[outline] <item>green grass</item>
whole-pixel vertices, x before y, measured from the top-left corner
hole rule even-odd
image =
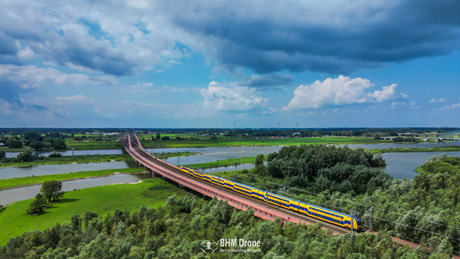
[[[449,146],[445,147],[441,147],[423,148],[396,148],[382,149],[378,149],[368,150],[374,153],[396,153],[417,152],[451,152],[460,151],[460,147],[458,146]]]
[[[133,173],[145,171],[146,170],[140,167],[138,168],[110,169],[105,170],[91,171],[62,174],[47,175],[28,177],[24,177],[5,179],[0,180],[0,190],[10,188],[31,185],[40,184],[45,181],[52,180],[64,181],[80,179],[85,178],[92,178],[97,177],[108,176],[116,172],[123,173]]]
[[[76,213],[82,215],[87,211],[92,211],[104,216],[116,209],[125,209],[136,210],[143,205],[154,208],[164,205],[168,197],[176,193],[183,194],[187,192],[158,178],[144,180],[141,184],[126,184],[103,186],[79,190],[66,193],[61,201],[53,203],[51,207],[46,210],[46,213],[38,216],[27,215],[26,212],[32,200],[27,200],[14,203],[6,207],[4,211],[0,213],[0,223],[1,229],[0,242],[0,246],[5,245],[9,239],[21,235],[27,231],[44,230],[54,225],[59,222],[62,224],[69,223],[72,216]]]
[[[415,169],[414,170],[415,172],[420,174],[423,173],[430,174],[434,174],[431,172],[427,171],[422,168],[422,166],[419,166]]]
[[[144,147],[216,147],[239,146],[265,146],[288,145],[318,144],[363,144],[386,143],[393,143],[393,141],[387,140],[376,140],[371,137],[321,137],[299,138],[271,138],[253,139],[239,138],[231,139],[226,137],[217,140],[205,139],[185,140],[153,141],[148,141],[143,143]]]
[[[11,152],[21,152],[30,151],[28,150],[32,151],[32,149],[30,147],[26,146],[22,148],[9,148],[5,146],[1,147],[0,146],[0,151]]]
[[[106,141],[96,142],[79,142],[77,143],[73,142],[67,141],[66,140],[67,150],[71,150],[72,148],[76,150],[89,150],[110,149],[118,149],[123,148],[123,145],[119,142],[110,142]]]

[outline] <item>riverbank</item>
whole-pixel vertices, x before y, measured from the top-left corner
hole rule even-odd
[[[356,144],[368,144],[391,143],[395,142],[388,140],[376,140],[371,137],[305,137],[303,138],[273,138],[251,139],[235,138],[237,139],[227,139],[229,138],[215,140],[207,139],[202,140],[198,139],[194,140],[177,140],[155,141],[147,141],[142,143],[145,148],[171,148],[204,147],[227,147],[250,146],[268,146],[291,145],[325,144],[335,144],[339,145]]]
[[[443,147],[439,147],[421,148],[398,148],[378,149],[370,149],[367,151],[369,151],[373,153],[400,153],[421,152],[455,152],[460,151],[460,146],[447,146]]]
[[[138,184],[121,184],[96,187],[78,190],[65,193],[63,199],[58,202],[53,202],[43,215],[35,216],[27,215],[26,211],[29,207],[31,200],[27,200],[13,203],[8,205],[4,211],[0,212],[0,226],[2,226],[2,235],[0,235],[0,246],[5,245],[8,240],[29,231],[40,230],[44,230],[58,223],[65,224],[69,223],[72,216],[78,212],[82,217],[86,211],[96,212],[99,216],[104,216],[116,209],[123,210],[137,210],[144,205],[148,207],[155,208],[165,205],[167,198],[174,194],[184,195],[186,191],[159,178],[147,179]]]
[[[145,171],[146,168],[140,167],[138,168],[110,169],[105,170],[91,171],[61,174],[47,175],[38,176],[24,177],[5,179],[0,180],[0,191],[3,190],[14,188],[29,186],[41,184],[46,181],[53,180],[64,181],[68,181],[93,178],[104,177],[112,175],[116,173],[133,174],[137,174]]]
[[[70,156],[52,157],[48,157],[42,156],[33,161],[27,162],[13,162],[11,158],[6,160],[0,161],[0,168],[13,167],[29,167],[43,165],[49,165],[72,164],[76,163],[80,164],[95,163],[109,162],[113,162],[134,161],[134,160],[131,156],[127,154],[123,154],[117,155],[116,154],[106,155],[94,154],[96,155],[82,155]],[[176,152],[172,153],[159,153],[154,155],[159,157],[163,159],[168,158],[184,156],[196,155],[196,153],[186,152]]]

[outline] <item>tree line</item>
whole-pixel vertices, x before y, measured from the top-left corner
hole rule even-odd
[[[2,138],[0,141],[10,148],[23,148],[24,146],[28,146],[38,151],[45,149],[65,150],[67,148],[65,142],[65,137],[57,133],[49,133],[43,136],[35,131],[25,132],[22,136],[12,135],[7,138]]]
[[[266,167],[263,163],[264,155],[256,156],[254,173],[268,176],[271,178],[283,179],[283,183],[288,186],[304,188],[313,186],[316,191],[321,191],[325,189],[347,193],[351,192],[356,194],[371,193],[388,183],[392,177],[382,171],[379,167],[384,167],[386,163],[379,154],[375,155],[361,148],[355,149],[351,149],[347,147],[340,147],[321,145],[303,145],[299,147],[295,146],[284,147],[277,153],[268,154]]]
[[[263,165],[263,156],[260,156],[253,171],[261,179],[265,179],[266,187],[276,191],[287,185],[287,196],[309,203],[349,214],[354,213],[361,219],[365,227],[378,231],[387,231],[392,235],[442,251],[459,254],[460,250],[460,178],[460,158],[445,155],[445,154],[431,158],[421,167],[425,171],[418,174],[412,179],[396,179],[371,166],[382,165],[381,158],[377,155],[372,156],[361,150],[353,150],[322,146],[311,146],[307,147],[292,147],[284,148],[278,153],[269,155],[267,166]]]
[[[279,218],[274,222],[261,220],[254,217],[252,210],[238,211],[224,202],[213,199],[208,203],[187,195],[182,197],[170,197],[165,206],[155,209],[142,206],[138,211],[116,210],[104,217],[92,212],[87,212],[83,215],[74,214],[68,224],[58,224],[44,231],[32,231],[12,239],[0,249],[0,258],[111,258],[210,258],[227,258],[231,257],[242,258],[397,258],[408,258],[427,257],[431,254],[437,258],[448,258],[448,255],[437,251],[394,246],[390,235],[385,232],[375,235],[367,233],[356,235],[331,235],[328,231],[321,229],[321,224],[307,226],[290,223],[282,224]],[[206,241],[212,240],[217,241],[227,238],[260,241],[260,252],[250,253],[229,253],[217,251],[211,255],[204,253],[202,249],[206,249]]]

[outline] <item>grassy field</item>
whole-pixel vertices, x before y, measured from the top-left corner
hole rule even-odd
[[[448,147],[443,147],[423,148],[398,148],[380,149],[368,150],[374,153],[396,153],[415,152],[451,152],[460,151],[460,147],[458,146],[446,146]]]
[[[104,170],[79,172],[63,174],[46,175],[29,177],[24,177],[5,179],[0,179],[0,190],[5,189],[16,187],[32,185],[39,184],[43,183],[44,181],[53,180],[63,181],[74,180],[78,179],[99,177],[108,176],[113,174],[117,172],[122,173],[136,173],[145,171],[145,169],[141,167],[137,168],[111,169]]]
[[[82,215],[87,211],[92,211],[104,216],[116,209],[124,210],[127,208],[131,210],[136,210],[143,205],[154,208],[164,205],[168,197],[176,193],[181,195],[187,192],[158,178],[144,180],[142,183],[134,184],[126,184],[103,186],[79,190],[66,193],[61,201],[53,203],[51,207],[46,210],[46,213],[38,216],[27,215],[25,211],[28,209],[32,200],[27,200],[13,203],[0,213],[0,223],[1,229],[0,242],[0,246],[6,244],[8,240],[29,231],[40,230],[44,230],[58,223],[69,223],[72,216],[76,213]]]
[[[288,145],[318,144],[364,144],[387,143],[393,143],[393,141],[387,140],[376,140],[370,137],[312,137],[310,138],[274,138],[252,139],[238,138],[232,139],[228,138],[224,138],[216,140],[206,139],[186,140],[152,141],[143,142],[144,147],[196,147],[216,147],[239,146],[265,146]]]

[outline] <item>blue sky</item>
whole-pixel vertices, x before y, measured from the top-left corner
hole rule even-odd
[[[257,122],[263,128],[282,127],[304,127],[435,127],[460,126],[460,1],[451,0],[321,1],[215,1],[149,1],[145,0],[127,1],[12,1],[0,0],[0,127],[121,127],[174,128],[205,127],[232,128],[234,120],[239,128],[255,128]]]

